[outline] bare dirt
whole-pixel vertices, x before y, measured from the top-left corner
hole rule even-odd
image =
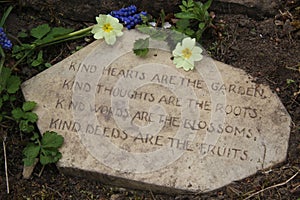
[[[103,183],[82,178],[65,176],[58,171],[55,165],[46,166],[41,176],[38,175],[43,168],[38,164],[29,180],[22,179],[23,159],[22,151],[28,140],[28,136],[20,134],[13,123],[0,124],[1,133],[7,134],[6,144],[10,193],[6,194],[3,153],[0,157],[0,199],[109,199],[113,200],[132,199],[243,199],[256,192],[252,199],[300,199],[300,174],[289,179],[298,173],[300,169],[300,62],[300,3],[296,1],[282,1],[279,6],[283,9],[274,15],[261,18],[239,14],[221,13],[215,12],[216,16],[214,20],[215,28],[209,28],[205,33],[203,39],[203,45],[211,54],[214,59],[224,62],[238,68],[242,68],[256,78],[257,82],[267,84],[279,96],[292,118],[291,132],[287,157],[286,161],[268,170],[260,171],[254,175],[209,193],[194,195],[176,195],[154,194],[150,191],[135,191],[122,188],[117,188]],[[35,10],[28,7],[24,7],[18,3],[0,3],[0,13],[3,13],[4,8],[11,4],[16,5],[6,23],[6,29],[14,43],[18,32],[22,30],[28,30],[40,24],[47,23],[56,26],[70,27],[77,29],[85,27],[92,22],[84,21],[79,22],[55,12],[51,13],[47,10]],[[45,49],[46,60],[54,64],[65,58],[79,46],[84,46],[93,41],[90,37],[83,39],[69,42]],[[25,80],[39,72],[25,65],[20,65],[15,72]],[[14,60],[10,57],[9,64],[14,64]],[[288,85],[288,79],[295,81]],[[0,153],[4,152],[1,144]],[[22,94],[20,93],[19,97],[22,102]],[[152,15],[151,8],[148,12]]]

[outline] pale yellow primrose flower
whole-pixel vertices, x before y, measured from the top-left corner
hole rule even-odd
[[[199,61],[204,57],[200,54],[202,53],[202,49],[199,47],[195,46],[195,38],[192,39],[189,37],[182,39],[182,46],[181,43],[177,43],[175,50],[172,53],[174,57],[173,63],[176,65],[176,68],[181,68],[182,66],[185,71],[192,70],[194,67],[194,61]]]
[[[100,14],[99,17],[96,17],[97,24],[95,25],[94,26],[91,32],[94,34],[94,38],[96,39],[100,39],[104,38],[106,43],[110,45],[112,45],[116,42],[116,38],[118,35],[118,37],[123,35],[122,28],[123,30],[123,25],[119,23],[119,20],[109,15],[104,15]]]

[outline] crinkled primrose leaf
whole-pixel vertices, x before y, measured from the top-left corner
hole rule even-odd
[[[62,145],[64,141],[64,139],[60,134],[59,136],[56,132],[48,131],[44,133],[44,134],[41,141],[41,147],[40,161],[42,165],[45,165],[51,163],[56,163],[62,156],[62,155],[58,150]]]
[[[59,136],[56,132],[50,131],[46,131],[43,135],[41,140],[39,140],[39,138],[37,134],[35,134],[33,138],[30,138],[35,142],[28,143],[28,144],[24,150],[23,153],[25,157],[23,160],[24,161],[24,165],[29,166],[33,165],[35,160],[35,159],[39,157],[40,161],[41,164],[44,165],[52,163],[56,163],[62,156],[58,149],[63,145],[64,139],[60,134]]]
[[[50,148],[57,148],[61,147],[64,141],[64,139],[60,134],[59,136],[56,132],[50,131],[46,131],[43,135],[41,142],[42,147],[43,149]]]
[[[33,143],[28,143],[26,147],[25,147],[23,151],[23,156],[24,154],[25,158],[23,158],[24,165],[27,166],[32,166],[34,164],[35,160],[39,154],[40,152],[40,146]]]
[[[6,90],[8,94],[13,94],[17,92],[21,83],[21,81],[19,77],[17,76],[11,75],[11,69],[4,67],[1,72],[0,87],[0,93],[4,90]]]
[[[35,28],[31,29],[31,33],[30,31],[31,36],[36,37],[34,38],[40,39],[44,37],[48,32],[50,32],[51,29],[49,25],[47,24],[44,24],[40,25]]]
[[[140,39],[135,41],[133,50],[136,55],[141,57],[145,57],[149,51],[149,38],[145,38],[147,39]]]
[[[26,103],[25,101],[22,107],[22,108],[26,113],[26,111],[30,111],[34,109],[36,106],[36,102],[31,101],[27,101]]]
[[[34,127],[32,123],[35,123],[38,119],[38,117],[36,113],[31,112],[31,110],[36,106],[36,102],[32,102],[28,101],[30,102],[24,102],[21,109],[18,107],[12,110],[12,117],[19,123],[19,127],[21,131],[28,133],[32,132],[34,129]]]

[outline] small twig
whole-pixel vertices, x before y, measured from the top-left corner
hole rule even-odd
[[[62,198],[63,198],[62,194],[58,191],[52,188],[47,185],[45,185],[46,188],[56,193]]]
[[[53,64],[53,62],[54,62],[62,55],[63,51],[60,51],[59,55],[58,55],[48,63]]]
[[[297,189],[298,188],[300,187],[300,183],[298,183],[295,188],[294,187],[291,191],[293,194]]]
[[[296,65],[291,67],[287,66],[285,67],[288,69],[300,72],[300,63]],[[298,68],[299,69],[296,68],[297,66]]]
[[[273,81],[267,77],[266,76],[266,80],[267,80],[275,85],[277,83]]]
[[[39,174],[38,173],[38,177],[42,177],[41,176],[44,170],[45,166],[46,165],[42,165],[42,168]]]
[[[240,195],[241,193],[242,192],[233,187],[228,186],[229,190],[230,190],[237,195]]]
[[[243,200],[251,199],[250,198],[252,197],[267,190],[281,186],[287,184],[289,182],[299,174],[299,171],[296,173],[291,177],[287,180],[281,183],[265,188],[252,194]]]
[[[6,137],[4,137],[3,140],[3,147],[4,155],[5,169],[6,180],[7,194],[11,193],[10,192],[9,185],[8,175],[7,162],[6,149],[5,140],[6,142]]]
[[[150,189],[150,193],[153,200],[156,200],[156,198],[155,198],[153,193]]]

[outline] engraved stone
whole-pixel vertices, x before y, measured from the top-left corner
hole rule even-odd
[[[203,59],[195,64],[195,70],[187,72],[174,66],[171,51],[166,43],[159,41],[150,41],[151,49],[145,58],[137,57],[132,51],[134,40],[147,37],[131,29],[123,34],[112,47],[101,41],[96,41],[52,67],[23,83],[22,88],[26,100],[37,102],[38,126],[41,132],[48,130],[55,131],[64,136],[65,142],[60,150],[64,156],[57,164],[61,171],[70,174],[92,178],[125,187],[167,192],[207,192],[254,174],[258,171],[272,166],[285,160],[286,156],[290,131],[290,117],[277,96],[267,86],[254,83],[252,77],[241,70],[211,59],[205,55]]]

